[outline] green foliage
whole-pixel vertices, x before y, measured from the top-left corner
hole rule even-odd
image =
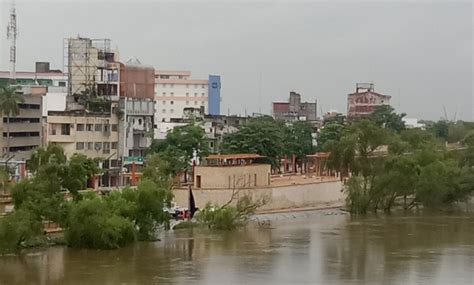
[[[312,135],[313,129],[310,123],[306,121],[297,121],[292,123],[284,128],[285,134],[285,145],[284,150],[285,154],[289,156],[295,153],[298,162],[306,159],[306,155],[314,153],[315,147],[314,149]]]
[[[31,213],[25,210],[17,210],[3,218],[0,218],[0,252],[14,252],[19,250],[24,247],[42,233],[42,225]]]
[[[403,113],[399,114],[394,113],[394,108],[389,105],[384,105],[380,106],[374,107],[374,111],[370,114],[369,119],[373,121],[379,127],[387,128],[392,130],[398,133],[405,129],[405,125],[402,119],[407,115]]]
[[[235,206],[231,205],[230,202],[221,206],[214,206],[209,203],[202,209],[200,209],[196,217],[198,223],[206,226],[211,229],[224,230],[232,230],[244,225],[247,221],[249,216],[253,214],[257,208],[265,204],[265,200],[259,200],[254,202],[248,195],[245,195],[238,200]]]
[[[327,142],[333,141],[335,142],[340,140],[345,127],[344,125],[336,122],[331,122],[327,124],[326,124],[322,127],[317,141],[318,141],[318,148],[319,150],[323,150],[328,146]]]
[[[133,224],[130,220],[115,213],[108,205],[106,201],[98,198],[86,199],[76,202],[72,207],[69,219],[68,227],[65,234],[68,245],[73,247],[84,248],[107,249],[112,249],[122,247],[133,242],[136,238],[136,232]]]
[[[141,180],[138,186],[135,204],[136,202],[136,211],[134,216],[134,220],[138,230],[138,236],[140,240],[149,240],[154,238],[154,235],[157,229],[160,225],[164,225],[169,230],[169,223],[170,215],[164,211],[164,207],[170,205],[171,197],[171,191],[157,188],[157,185],[151,181],[147,180]]]
[[[227,153],[256,153],[267,157],[274,166],[278,165],[278,158],[280,157],[286,152],[285,147],[285,140],[286,136],[284,123],[276,121],[271,117],[267,116],[252,118],[240,128],[237,132],[224,136],[222,144],[222,152]]]
[[[208,145],[204,130],[197,125],[193,124],[176,127],[169,131],[164,140],[154,140],[147,151],[147,155],[158,154],[154,157],[149,157],[151,160],[152,167],[147,169],[147,173],[154,168],[160,168],[161,175],[163,175],[172,178],[184,170],[188,170],[191,166],[191,162],[195,155],[198,157],[205,157],[209,152]],[[158,180],[154,182],[161,184]]]
[[[448,140],[448,136],[449,128],[448,122],[444,120],[440,120],[440,121],[433,123],[428,126],[429,131],[431,131],[436,137],[441,138],[446,141]]]
[[[29,170],[35,173],[39,170],[39,168],[50,163],[64,164],[67,160],[62,147],[56,144],[50,144],[45,148],[39,148],[34,150],[30,159],[27,163],[27,166]]]
[[[18,115],[20,111],[18,105],[19,104],[23,102],[24,102],[24,100],[18,92],[18,87],[14,86],[11,87],[7,86],[9,87],[4,87],[0,88],[0,112],[6,116],[9,117]]]

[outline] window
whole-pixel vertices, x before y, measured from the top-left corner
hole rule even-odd
[[[173,88],[174,86],[174,84],[170,84],[170,88]]]
[[[76,150],[83,150],[84,148],[84,142],[77,142],[76,145]]]
[[[61,124],[61,135],[70,135],[70,124]]]
[[[196,85],[193,87],[198,88],[198,84],[194,84]]]
[[[138,124],[141,125],[142,125],[142,119],[138,119]]]
[[[171,108],[170,113],[173,113],[174,111],[174,109],[172,109]]]
[[[160,79],[169,79],[169,75],[160,75]]]
[[[174,101],[170,101],[170,104],[173,105],[174,103]]]
[[[110,125],[108,124],[104,124],[103,127],[104,127],[103,132],[105,133],[109,133],[110,131]]]
[[[205,95],[205,93],[201,93],[201,96],[204,97]]]
[[[162,95],[165,96],[166,96],[166,92],[163,92]]]
[[[93,150],[93,142],[87,142],[87,150]]]
[[[162,101],[162,104],[165,105],[166,105],[166,101]]]
[[[112,128],[111,126],[112,132],[117,132],[118,130],[118,125],[116,124],[112,124]]]
[[[200,86],[203,88],[205,88],[205,85]]]
[[[162,109],[162,113],[166,113],[166,109]]]
[[[198,93],[194,93],[194,97],[197,97]]]
[[[84,131],[85,127],[84,129],[84,124],[77,124],[77,129],[75,130],[80,131],[82,131],[80,132]]]
[[[166,82],[164,85],[163,83],[163,88],[166,88],[167,86]]]
[[[118,149],[118,143],[116,142],[112,142],[111,145],[111,149],[115,150]]]
[[[162,122],[165,122],[165,118],[162,118]]]
[[[204,105],[204,101],[201,101],[201,105],[205,106]]]
[[[86,124],[86,131],[93,131],[93,124]]]
[[[189,101],[186,101],[186,105],[189,105]]]
[[[186,97],[189,97],[189,92],[186,92]]]
[[[196,101],[194,101],[194,105],[197,105],[198,102]]]
[[[96,142],[94,146],[94,148],[96,151],[100,151],[102,147],[102,143],[100,142]]]
[[[171,92],[170,95],[173,96],[174,96],[174,92]]]
[[[95,124],[95,131],[97,132],[101,132],[102,130],[102,124]]]
[[[59,81],[58,84],[59,87],[65,87],[66,86],[66,82],[64,81]]]
[[[103,142],[103,153],[105,154],[109,154],[110,152],[110,142]]]

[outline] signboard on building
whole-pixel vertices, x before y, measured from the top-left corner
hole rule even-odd
[[[123,159],[123,163],[124,165],[133,163],[134,161],[137,164],[143,164],[144,160],[144,157],[142,156],[124,156]]]

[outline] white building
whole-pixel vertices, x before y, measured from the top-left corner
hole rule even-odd
[[[209,79],[191,79],[191,71],[169,71],[155,70],[155,114],[154,118],[155,126],[155,130],[154,135],[155,139],[162,139],[166,137],[166,132],[177,125],[177,121],[184,119],[183,112],[185,108],[199,108],[203,107],[206,114],[209,113],[209,103],[213,106],[217,106],[216,112],[219,112],[218,107],[220,100],[220,77],[211,75],[210,79],[218,78],[216,82],[212,82],[211,87],[214,93],[210,101],[209,94]]]

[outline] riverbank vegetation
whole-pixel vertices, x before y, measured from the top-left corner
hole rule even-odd
[[[162,164],[156,162],[149,165],[136,189],[125,188],[121,191],[115,191],[103,197],[92,191],[79,191],[86,188],[88,179],[92,176],[100,173],[94,160],[78,154],[67,159],[62,149],[55,145],[51,145],[46,149],[39,149],[34,153],[29,167],[35,174],[33,178],[25,179],[13,186],[12,195],[15,210],[0,220],[0,252],[14,252],[32,245],[47,245],[46,236],[43,227],[43,223],[55,223],[64,230],[67,245],[72,247],[105,249],[118,248],[138,240],[154,240],[156,231],[160,227],[169,228],[169,220],[170,216],[164,209],[169,206],[172,197],[166,177],[157,166]]]
[[[336,140],[330,139],[325,142],[323,150],[332,152],[327,165],[347,178],[347,206],[351,213],[361,214],[371,211],[390,211],[398,201],[402,202],[402,207],[407,210],[417,206],[433,208],[449,208],[459,202],[464,202],[469,199],[474,191],[474,173],[472,159],[474,152],[473,128],[467,128],[463,122],[453,123],[446,123],[447,129],[457,129],[455,138],[459,140],[456,149],[450,151],[446,145],[449,131],[440,131],[439,127],[431,126],[427,130],[417,129],[405,129],[401,119],[403,115],[394,114],[393,109],[385,108],[367,118],[343,125],[340,130],[339,136]],[[462,124],[464,130],[461,135],[458,130]]]

